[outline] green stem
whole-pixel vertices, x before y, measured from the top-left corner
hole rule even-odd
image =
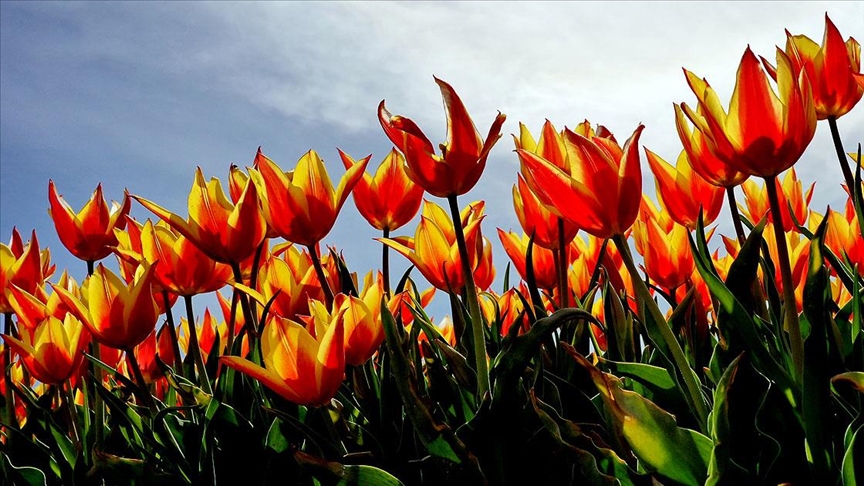
[[[567,270],[569,266],[569,258],[568,245],[565,241],[564,230],[564,219],[559,217],[557,222],[558,232],[558,251],[559,255],[558,262],[559,266],[557,270],[559,282],[560,302],[560,308],[565,308],[569,306],[569,291],[567,277]]]
[[[126,357],[131,367],[137,383],[139,391],[139,398],[143,405],[147,406],[155,416],[158,411],[150,393],[139,364],[135,355],[131,348],[125,349]]]
[[[316,245],[308,245],[307,247],[309,251],[315,271],[325,295],[325,302],[328,309],[332,308],[334,297],[334,295],[328,281],[320,260]]]
[[[784,323],[790,337],[791,356],[793,363],[793,369],[796,382],[800,383],[803,377],[804,345],[800,327],[794,290],[794,286],[786,238],[782,227],[780,204],[776,187],[776,176],[766,177],[765,178],[770,207],[774,222],[773,226],[783,287]]]
[[[481,401],[490,388],[483,320],[480,311],[476,288],[463,229],[458,204],[457,197],[454,193],[448,197],[454,228],[464,276],[466,299],[471,320],[474,354],[478,379],[478,395]]]
[[[734,226],[739,243],[742,248],[746,240],[746,236],[743,227],[734,192],[734,187],[726,187],[727,202],[728,202],[733,221]]]
[[[4,399],[5,397],[4,422],[10,427],[18,429],[17,418],[15,412],[11,373],[12,365],[11,358],[12,360],[11,348],[8,343],[4,345],[4,361],[5,365],[4,372],[4,377],[6,385]],[[12,313],[8,312],[5,315],[5,327],[4,331],[6,335],[13,336],[13,326]],[[13,434],[8,434],[10,440]]]
[[[171,340],[172,350],[174,357],[172,365],[175,371],[179,373],[186,378],[189,378],[184,375],[183,370],[178,337],[171,307],[169,294],[167,290],[163,290],[162,293],[166,315],[166,325],[169,329],[169,336]]]
[[[832,115],[827,118],[829,125],[832,137],[845,182],[850,192],[854,191],[854,178],[843,148],[837,124],[836,117]]]
[[[391,296],[390,278],[389,271],[389,246],[382,243],[383,250],[382,251],[382,267],[384,291],[387,298]],[[390,228],[383,228],[383,238],[388,239],[390,236]]]
[[[208,375],[205,364],[202,357],[196,329],[191,295],[185,295],[184,298],[187,315],[187,322],[189,329],[189,336],[190,342],[189,347],[189,351],[192,355],[193,360],[198,371],[198,380],[203,386],[205,392],[211,395],[213,392]]]
[[[230,310],[230,315],[228,318],[228,330],[226,340],[226,348],[225,355],[230,355],[232,352],[235,332],[236,320],[236,314],[240,291],[235,288],[232,293],[232,300]]]
[[[634,262],[624,235],[616,234],[612,238],[618,248],[623,261],[631,276],[635,290],[644,307],[651,315],[651,319],[647,319],[642,315],[642,320],[645,326],[650,326],[652,321],[656,324],[659,334],[672,355],[672,359],[684,381],[684,391],[692,404],[693,410],[703,432],[707,432],[707,410],[700,389],[700,385],[684,354],[683,350],[659,308],[651,295]]]
[[[102,397],[97,388],[102,386],[102,370],[100,366],[94,366],[91,361],[92,371],[92,384],[91,389],[94,397],[95,409],[95,416],[93,424],[95,428],[95,436],[94,451],[101,450],[104,439],[104,405]],[[101,351],[100,344],[94,340],[90,341],[91,355],[97,360],[101,360]]]
[[[252,343],[251,341],[256,331],[257,326],[255,325],[254,318],[248,298],[246,294],[235,289],[239,296],[241,306],[243,311],[247,336],[250,341],[249,344],[249,350],[253,349]],[[236,283],[243,284],[242,273],[239,263],[231,263]],[[229,329],[230,334],[234,329]]]

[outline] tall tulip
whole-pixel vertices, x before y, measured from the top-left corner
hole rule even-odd
[[[712,185],[692,170],[685,150],[681,152],[674,167],[657,155],[646,148],[645,150],[649,166],[655,177],[658,197],[661,204],[675,222],[690,229],[695,229],[701,209],[704,213],[704,224],[709,224],[715,220],[719,213],[723,200],[724,192],[722,188]]]
[[[49,181],[49,198],[50,206],[49,213],[53,221],[59,237],[64,246],[76,257],[87,262],[88,266],[110,254],[117,241],[114,232],[115,228],[123,228],[125,224],[125,215],[129,212],[131,204],[128,193],[124,195],[122,204],[113,203],[110,209],[103,196],[101,183],[98,186],[87,203],[77,214],[57,192],[53,179]]]
[[[572,131],[565,130],[569,167],[563,169],[555,166],[538,155],[522,149],[516,150],[522,164],[522,173],[531,189],[546,206],[581,229],[599,238],[607,238],[622,233],[632,225],[638,212],[641,192],[641,172],[637,143],[644,126],[640,124],[622,148],[610,139],[599,137],[587,138]]]
[[[176,231],[187,238],[204,253],[217,262],[233,264],[237,264],[253,254],[265,236],[266,224],[258,206],[259,202],[258,192],[255,185],[251,183],[247,184],[238,202],[234,204],[226,197],[219,180],[215,177],[206,182],[199,166],[195,174],[195,178],[188,200],[189,219],[185,220],[181,217],[144,198],[133,196],[141,204],[167,223]]]
[[[500,129],[507,117],[499,112],[491,127],[485,141],[481,137],[460,98],[451,86],[438,78],[434,78],[441,91],[447,118],[448,133],[446,143],[440,145],[442,155],[436,155],[431,142],[413,121],[400,115],[392,115],[386,108],[383,100],[379,105],[378,116],[385,133],[391,141],[405,156],[409,178],[432,195],[445,198],[465,194],[477,183],[484,169],[489,152],[501,135]]]
[[[130,350],[145,339],[155,327],[158,319],[158,308],[152,297],[151,288],[155,280],[155,266],[143,264],[137,273],[135,281],[128,287],[122,279],[99,263],[92,275],[83,282],[81,288],[81,300],[65,288],[56,285],[52,286],[63,302],[72,309],[73,314],[80,319],[98,342],[117,349]]]
[[[318,406],[327,404],[337,392],[343,380],[345,364],[344,333],[341,311],[328,323],[314,316],[307,328],[294,321],[271,315],[264,329],[261,341],[261,352],[265,368],[242,358],[231,356],[219,358],[221,363],[259,380],[263,384],[286,399],[299,405]]]

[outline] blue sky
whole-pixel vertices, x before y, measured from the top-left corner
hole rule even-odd
[[[736,67],[747,44],[769,60],[785,41],[784,28],[821,41],[826,11],[844,35],[864,40],[864,2],[790,3],[587,3],[387,3],[383,2],[313,3],[4,2],[0,3],[0,238],[7,241],[14,225],[26,236],[35,227],[41,244],[49,246],[59,268],[67,268],[81,281],[85,265],[73,259],[59,242],[47,212],[47,181],[52,178],[67,201],[78,210],[101,181],[108,198],[120,200],[124,188],[184,215],[195,167],[224,181],[231,163],[250,166],[258,146],[287,170],[311,147],[323,156],[334,178],[343,173],[336,146],[358,158],[370,153],[376,166],[391,148],[376,119],[376,104],[384,98],[390,111],[412,117],[434,141],[444,141],[445,121],[433,74],[454,85],[484,136],[498,109],[509,116],[480,183],[460,201],[487,199],[488,214],[483,231],[494,242],[496,266],[502,274],[506,261],[494,228],[519,230],[509,194],[519,168],[510,137],[522,120],[536,134],[546,117],[561,129],[586,119],[606,125],[623,141],[643,121],[643,145],[674,162],[681,147],[674,130],[672,102],[695,101],[681,74],[683,66],[708,79],[725,101],[731,95]],[[820,123],[815,139],[796,167],[805,183],[818,179],[812,208],[841,205],[840,177],[827,126]],[[361,274],[378,265],[380,248],[371,238],[378,236],[349,201],[325,243],[342,249],[351,268]],[[864,109],[860,106],[838,122],[845,142],[851,147],[864,135]],[[644,164],[644,190],[653,194],[653,180]],[[142,220],[152,215],[134,203],[132,214]],[[406,268],[402,257],[395,255],[397,270]],[[397,234],[414,234],[414,222]]]

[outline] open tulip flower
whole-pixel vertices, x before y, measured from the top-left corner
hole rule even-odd
[[[52,316],[47,317],[36,326],[34,330],[22,328],[20,340],[4,334],[3,338],[9,346],[21,356],[24,366],[28,369],[35,379],[43,383],[55,385],[60,384],[69,379],[83,359],[83,349],[89,341],[89,337],[81,322],[73,315],[67,314],[62,321]]]
[[[519,122],[520,132],[519,137],[513,136],[515,145],[517,150],[521,149],[535,154],[543,158],[550,163],[564,170],[569,166],[567,158],[567,150],[564,142],[563,133],[556,130],[553,124],[547,119],[544,123],[539,140],[536,141],[528,129],[523,123]],[[587,127],[590,131],[590,122]]]
[[[814,102],[817,118],[821,120],[830,117],[838,118],[849,112],[860,100],[864,94],[864,89],[854,77],[860,76],[861,60],[861,45],[851,36],[844,42],[839,30],[825,13],[825,29],[821,46],[805,35],[793,35],[787,31],[787,39],[785,51],[791,62],[795,74],[805,72],[812,86]]]
[[[465,284],[462,268],[461,257],[457,246],[454,226],[442,207],[427,201],[421,215],[421,220],[416,230],[414,238],[404,237],[378,239],[410,260],[433,286],[446,292],[458,292]],[[475,203],[467,206],[462,212],[462,223],[464,227],[466,245],[469,250],[469,262],[475,274],[482,273],[484,283],[488,283],[488,271],[483,265],[491,266],[491,262],[485,263],[487,254],[480,229],[482,218],[482,210]]]
[[[270,312],[289,319],[296,319],[299,314],[308,314],[309,310],[308,305],[309,299],[323,300],[324,296],[322,288],[307,254],[295,251],[287,251],[283,253],[281,258],[273,255],[263,264],[259,272],[258,284],[262,294],[267,301],[272,301]]]
[[[768,76],[755,55],[748,46],[741,60],[728,114],[723,108],[717,95],[707,82],[685,69],[686,79],[698,100],[701,115],[685,104],[681,105],[685,113],[698,130],[708,139],[715,155],[732,168],[745,174],[762,177],[773,177],[792,166],[800,157],[812,139],[816,129],[816,117],[810,85],[806,75],[795,72],[788,56],[781,49],[777,50],[777,81],[780,96],[772,89]]]
[[[634,226],[634,239],[640,242],[643,254],[645,270],[649,277],[664,288],[673,291],[687,281],[695,269],[695,264],[689,246],[687,228],[678,224],[674,224],[670,231],[664,230],[653,217],[639,219]]]
[[[750,176],[746,173],[736,170],[716,156],[706,136],[698,129],[691,129],[688,119],[680,105],[675,102],[674,107],[677,133],[686,153],[687,160],[694,172],[713,185],[726,188],[732,188],[740,184]],[[696,113],[690,115],[704,119],[702,105],[698,105]]]
[[[532,261],[534,277],[538,288],[552,291],[557,286],[557,272],[552,251],[541,246],[534,245],[532,249]],[[527,279],[527,251],[530,238],[524,234],[520,237],[517,233],[506,232],[499,228],[498,234],[503,247],[522,279]]]
[[[557,167],[536,154],[521,149],[517,150],[522,166],[522,172],[528,184],[541,201],[551,210],[583,230],[599,238],[608,238],[617,234],[623,234],[633,223],[638,212],[641,192],[641,171],[637,144],[644,126],[639,125],[622,149],[613,139],[601,137],[588,138],[569,130],[565,130],[565,142],[567,146],[569,167],[565,170]]]
[[[489,152],[501,135],[500,130],[507,117],[499,112],[490,129],[485,141],[481,137],[460,98],[449,84],[435,77],[442,94],[447,118],[447,142],[440,145],[441,155],[435,154],[433,144],[413,121],[400,115],[392,115],[386,108],[383,99],[379,105],[378,116],[384,132],[405,157],[408,177],[432,195],[439,197],[457,196],[468,192],[478,181],[484,169]]]
[[[188,221],[152,202],[137,196],[132,196],[139,202],[171,226],[174,230],[187,238],[204,253],[217,262],[238,264],[253,254],[265,237],[266,224],[259,208],[259,198],[255,183],[247,183],[238,202],[234,204],[226,197],[218,178],[213,178],[207,183],[199,166],[195,174],[195,178],[188,200],[189,217]]]
[[[101,184],[99,184],[90,199],[80,212],[76,213],[57,192],[53,179],[49,184],[49,198],[50,206],[49,213],[53,221],[59,237],[64,246],[76,257],[87,262],[95,262],[109,255],[117,242],[114,232],[115,228],[123,228],[126,222],[125,217],[129,212],[131,205],[128,193],[124,195],[122,204],[113,203],[110,209],[103,195]]]
[[[0,243],[0,313],[6,313],[13,312],[6,294],[14,284],[30,293],[34,293],[43,285],[45,278],[42,257],[35,231],[33,231],[30,242],[23,248],[20,239],[20,234],[16,240],[17,230],[13,230],[13,241],[10,246]]]
[[[830,208],[826,216],[829,219],[825,237],[825,244],[840,258],[846,257],[852,265],[857,264],[859,274],[864,275],[864,238],[861,233],[858,217],[850,203],[842,214]],[[810,229],[814,231],[822,219],[822,215],[814,214],[815,218],[811,216],[809,223]]]
[[[155,225],[148,220],[144,225],[141,234],[142,250],[144,259],[151,264],[160,262],[156,269],[156,276],[160,286],[177,295],[188,296],[209,292],[222,288],[231,277],[231,269],[228,265],[217,262],[202,252],[187,238],[173,231],[170,227],[159,224]]]
[[[344,377],[345,359],[342,309],[327,323],[314,314],[307,328],[294,321],[273,315],[269,317],[261,338],[261,351],[265,368],[242,358],[230,356],[220,358],[221,363],[259,380],[263,384],[286,399],[299,405],[320,406],[329,403],[338,390]]]
[[[700,210],[704,210],[704,224],[707,225],[713,222],[719,214],[723,202],[724,192],[723,188],[711,184],[693,171],[687,157],[686,151],[681,152],[674,167],[657,155],[646,148],[645,151],[650,168],[655,176],[658,198],[661,204],[675,222],[690,229],[695,229],[700,214]]]
[[[151,288],[155,280],[155,265],[142,264],[131,287],[124,283],[122,279],[99,263],[92,275],[83,282],[81,288],[81,300],[66,289],[55,285],[54,289],[63,301],[84,324],[99,343],[118,349],[126,350],[131,349],[144,340],[153,330],[159,317],[158,308],[153,298]]]
[[[802,192],[802,184],[793,168],[784,175],[782,183],[775,179],[775,183],[782,202],[780,208],[782,227],[784,232],[796,230],[795,221],[801,225],[805,224],[808,216],[809,204],[812,198],[815,181],[806,192]],[[774,223],[775,219],[769,209],[769,203],[765,186],[759,186],[755,181],[747,180],[742,186],[745,195],[746,209],[745,213],[753,224],[758,223],[767,213],[769,222]],[[794,222],[789,210],[790,205],[794,213]]]
[[[516,215],[525,233],[529,235],[533,234],[535,244],[552,251],[559,248],[559,217],[545,206],[532,191],[521,174],[517,174],[517,183],[513,188],[513,202]],[[564,238],[565,244],[571,242],[578,232],[578,227],[567,220],[563,220]]]
[[[416,215],[421,205],[424,192],[422,187],[413,183],[408,177],[403,156],[393,148],[384,159],[373,176],[364,171],[353,191],[353,198],[356,206],[361,215],[371,225],[378,230],[391,231],[402,227]],[[366,164],[371,156],[357,161],[340,150],[339,153],[346,170],[358,164]]]
[[[335,190],[322,160],[314,150],[310,150],[300,158],[294,170],[285,172],[274,162],[266,156],[256,158],[257,167],[250,170],[250,176],[266,196],[262,201],[263,212],[269,225],[276,234],[291,242],[307,246],[315,245],[330,232],[343,205],[352,190],[363,176],[368,159],[364,160],[348,169]]]

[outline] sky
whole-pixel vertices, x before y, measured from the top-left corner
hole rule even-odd
[[[47,212],[49,178],[74,209],[80,209],[100,182],[108,199],[121,200],[124,188],[183,215],[196,166],[225,182],[231,163],[249,167],[259,146],[286,171],[309,149],[315,149],[324,159],[334,181],[344,173],[336,147],[358,158],[372,153],[371,167],[376,167],[391,148],[377,121],[376,107],[383,98],[391,112],[412,118],[434,143],[445,140],[446,122],[434,75],[452,84],[484,137],[499,110],[508,116],[481,181],[459,201],[487,200],[483,232],[491,240],[499,276],[493,288],[500,291],[507,259],[494,229],[521,231],[512,208],[511,190],[519,167],[511,136],[522,121],[536,135],[547,118],[560,129],[587,120],[607,126],[623,143],[640,122],[646,125],[641,144],[673,163],[681,149],[674,127],[673,102],[696,104],[682,74],[682,66],[707,79],[728,105],[738,64],[747,45],[773,62],[776,45],[785,45],[785,29],[821,42],[826,11],[845,37],[864,40],[864,2],[619,2],[601,3],[439,2],[289,2],[22,2],[0,1],[0,240],[8,240],[14,226],[26,237],[35,228],[41,245],[50,247],[54,261],[80,281],[86,275],[84,263],[74,259],[60,243]],[[805,184],[818,180],[811,207],[820,211],[842,205],[841,175],[827,125],[820,121],[813,142],[795,167]],[[380,265],[380,245],[371,239],[380,235],[362,219],[350,199],[324,243],[341,249],[350,268],[361,275]],[[849,150],[864,139],[864,108],[859,106],[839,121],[841,135]],[[642,152],[644,192],[654,194],[654,183]],[[404,258],[394,254],[394,280],[408,267]],[[141,221],[153,215],[133,202],[132,215]],[[393,234],[413,235],[417,218]],[[447,311],[446,302],[439,296],[438,317]],[[729,220],[726,207],[719,218]]]

